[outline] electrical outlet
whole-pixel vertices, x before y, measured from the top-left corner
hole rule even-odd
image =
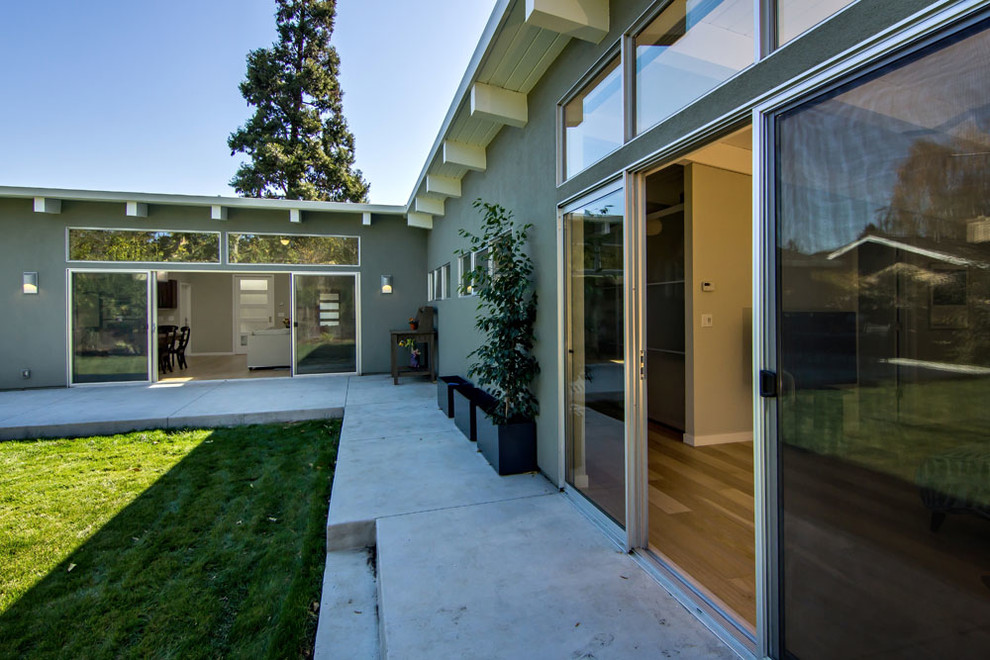
[[[713,326],[713,314],[701,314],[701,327],[705,328]]]
[[[27,379],[31,378],[31,370],[29,369],[22,369],[21,374],[22,378]]]

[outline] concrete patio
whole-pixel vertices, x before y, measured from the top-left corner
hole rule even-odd
[[[735,654],[616,546],[541,474],[498,477],[478,451],[437,408],[435,384],[405,381],[396,388],[386,376],[350,379],[328,523],[328,554],[316,648],[316,658],[735,658]]]
[[[151,428],[178,428],[190,426],[222,426],[312,419],[343,416],[350,378],[339,376],[306,376],[308,377],[150,384],[130,384],[9,391],[0,392],[0,440],[42,437],[55,437],[118,433]]]
[[[389,376],[327,377],[184,383],[180,385],[130,385],[0,392],[0,439],[73,436],[151,428],[230,425],[344,416],[328,524],[328,550],[316,644],[316,658],[658,658],[735,658],[735,654],[612,542],[541,474],[500,477],[437,407],[435,384],[405,380],[396,388]]]

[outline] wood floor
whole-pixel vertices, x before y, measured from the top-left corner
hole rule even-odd
[[[693,447],[682,442],[681,434],[651,423],[649,434],[649,548],[677,567],[714,600],[736,614],[755,630],[756,614],[755,581],[755,523],[753,487],[753,444],[749,442]]]
[[[173,371],[165,373],[159,372],[159,382],[166,383],[172,383],[202,380],[223,380],[232,379],[286,377],[290,376],[290,368],[248,370],[247,365],[247,357],[245,353],[240,355],[209,355],[203,356],[187,355],[186,360],[188,367],[180,370],[176,364]]]

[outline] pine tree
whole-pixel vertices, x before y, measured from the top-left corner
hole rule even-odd
[[[251,157],[251,161],[242,163],[230,184],[241,196],[314,200],[367,202],[369,184],[363,179],[361,171],[354,169],[354,139],[342,114],[341,91],[338,81],[339,57],[330,42],[335,20],[335,0],[276,0],[277,41],[271,47],[254,50],[248,54],[246,79],[239,86],[242,96],[257,110],[247,123],[228,137],[232,155],[242,151]]]

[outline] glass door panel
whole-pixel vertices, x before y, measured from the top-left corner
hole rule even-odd
[[[357,324],[356,301],[356,275],[308,275],[294,274],[295,310],[294,326],[295,358],[295,374],[357,373]]]
[[[984,23],[781,115],[777,124],[776,209],[780,287],[778,366],[782,387],[778,410],[783,647],[790,658],[890,657],[986,658],[990,644],[990,302],[990,31]]]
[[[108,382],[145,381],[149,380],[149,273],[115,272],[71,272],[71,363],[72,384]]]
[[[624,192],[620,189],[563,215],[567,248],[568,290],[567,309],[567,393],[566,480],[621,525],[625,525],[625,495],[624,284],[623,240]]]
[[[273,327],[274,305],[274,278],[270,276],[242,276],[238,275],[234,277],[237,337],[234,348],[235,353],[247,353],[248,337],[254,330],[266,330]]]

